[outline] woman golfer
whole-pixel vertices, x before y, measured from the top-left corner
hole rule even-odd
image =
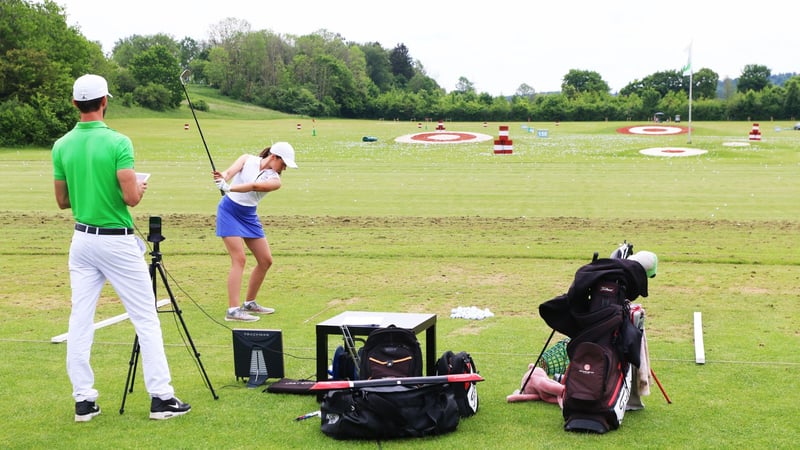
[[[221,237],[231,258],[231,266],[227,283],[229,303],[225,321],[256,321],[260,318],[251,314],[271,314],[275,310],[256,304],[256,297],[268,270],[272,264],[273,260],[270,248],[256,210],[258,204],[268,192],[275,191],[281,187],[280,173],[287,167],[296,168],[294,148],[288,142],[278,142],[262,151],[258,156],[245,154],[241,156],[224,172],[213,171],[213,177],[218,188],[225,193],[218,205],[216,224],[216,235]],[[246,257],[244,248],[245,244],[256,258],[256,264],[250,276],[247,288],[245,303],[240,306],[240,293]]]

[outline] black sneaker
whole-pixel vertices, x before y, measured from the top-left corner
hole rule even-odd
[[[163,420],[185,414],[190,411],[191,407],[190,405],[181,401],[175,397],[168,400],[162,400],[157,397],[153,397],[151,401],[151,406],[150,419]]]
[[[101,411],[94,401],[83,401],[75,403],[75,422],[86,422],[90,421],[94,417],[100,414]]]

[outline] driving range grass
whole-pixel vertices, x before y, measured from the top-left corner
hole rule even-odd
[[[800,206],[800,132],[775,130],[790,123],[760,124],[764,140],[740,147],[725,146],[730,142],[746,143],[751,123],[693,123],[692,137],[619,135],[615,129],[637,123],[446,123],[447,129],[497,135],[498,125],[509,125],[515,153],[494,156],[491,142],[439,145],[394,143],[394,137],[424,130],[415,122],[322,120],[271,116],[228,106],[231,117],[222,116],[226,103],[216,100],[210,113],[197,113],[216,167],[223,169],[241,153],[254,153],[272,141],[287,140],[295,146],[300,169],[284,172],[282,190],[270,194],[259,208],[276,259],[258,299],[278,312],[251,325],[223,322],[228,257],[214,231],[215,208],[220,196],[211,180],[209,161],[188,109],[157,118],[111,107],[107,124],[131,136],[136,146],[137,170],[152,173],[146,198],[133,210],[138,230],[146,237],[148,216],[163,217],[163,263],[192,338],[219,399],[213,400],[172,312],[161,315],[176,394],[194,406],[191,414],[161,423],[147,420],[149,404],[139,369],[123,415],[119,413],[134,337],[128,321],[96,331],[93,360],[103,413],[90,422],[76,425],[64,363],[66,345],[50,343],[51,337],[66,332],[69,304],[67,257],[72,221],[69,211],[56,210],[48,149],[0,149],[2,171],[0,265],[5,279],[0,297],[0,377],[2,381],[0,446],[7,448],[375,448],[376,442],[338,442],[321,434],[318,419],[295,422],[295,417],[320,408],[314,397],[263,393],[234,378],[230,328],[275,328],[283,330],[287,378],[314,377],[314,324],[346,310],[437,313],[437,350],[469,350],[486,381],[478,385],[481,406],[477,416],[462,420],[457,431],[441,437],[382,442],[382,448],[729,448],[745,443],[752,448],[795,448],[798,437],[800,313]],[[644,411],[628,412],[620,429],[604,436],[565,433],[559,407],[538,402],[507,404],[504,397],[518,387],[527,364],[535,359],[551,331],[538,315],[538,305],[567,290],[575,270],[597,253],[606,257],[623,239],[660,255],[659,275],[649,283],[650,296],[643,299],[651,364],[673,403],[668,405],[654,383]],[[665,158],[640,155],[641,148],[669,146],[706,149],[705,156]],[[703,313],[706,365],[694,363],[693,312]],[[456,306],[488,307],[496,316],[480,321],[448,318]],[[110,286],[98,302],[97,321],[124,312]],[[529,132],[522,125],[549,129],[548,139]],[[364,135],[379,137],[377,142],[361,142]],[[167,296],[159,282],[158,298]]]

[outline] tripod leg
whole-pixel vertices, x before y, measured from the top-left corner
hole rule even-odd
[[[120,408],[119,413],[123,415],[126,400],[128,392],[133,392],[133,387],[140,349],[139,343],[137,334],[134,340],[131,356],[129,363],[129,368],[126,380],[125,388],[122,401]]]
[[[197,364],[203,376],[205,382],[215,400],[219,398],[214,389],[200,358],[200,354],[197,350],[182,316],[182,312],[179,307],[168,282],[165,271],[160,263],[156,262],[155,266],[158,270],[160,277],[169,296],[172,306],[172,310],[177,316],[180,322],[187,340],[193,352]],[[155,291],[155,276],[153,279],[154,293]]]

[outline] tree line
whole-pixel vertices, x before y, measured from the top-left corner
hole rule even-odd
[[[100,45],[85,38],[79,30],[67,25],[64,9],[53,1],[3,0],[0,9],[0,146],[48,145],[73,126],[78,116],[69,101],[73,79],[87,72],[102,74],[108,79],[116,102],[161,111],[180,107],[183,93],[178,74],[190,68],[191,82],[216,88],[225,96],[279,111],[313,117],[376,118],[405,120],[510,121],[651,121],[656,111],[668,117],[688,116],[690,83],[692,96],[692,117],[696,120],[793,120],[800,116],[800,76],[793,74],[772,75],[768,67],[756,64],[745,65],[739,78],[720,80],[717,73],[706,67],[689,74],[680,70],[656,72],[640,80],[634,80],[614,95],[598,72],[573,69],[564,75],[560,92],[538,94],[532,86],[522,83],[513,96],[495,96],[477,90],[467,77],[460,77],[455,89],[448,92],[427,74],[421,61],[413,59],[409,49],[402,43],[387,49],[377,42],[362,43],[348,42],[341,35],[325,30],[302,36],[276,34],[268,30],[253,30],[247,21],[227,18],[212,26],[207,41],[199,42],[187,36],[179,40],[165,34],[144,36],[134,35],[118,40],[109,55],[103,55]],[[209,108],[200,101],[197,109]]]

